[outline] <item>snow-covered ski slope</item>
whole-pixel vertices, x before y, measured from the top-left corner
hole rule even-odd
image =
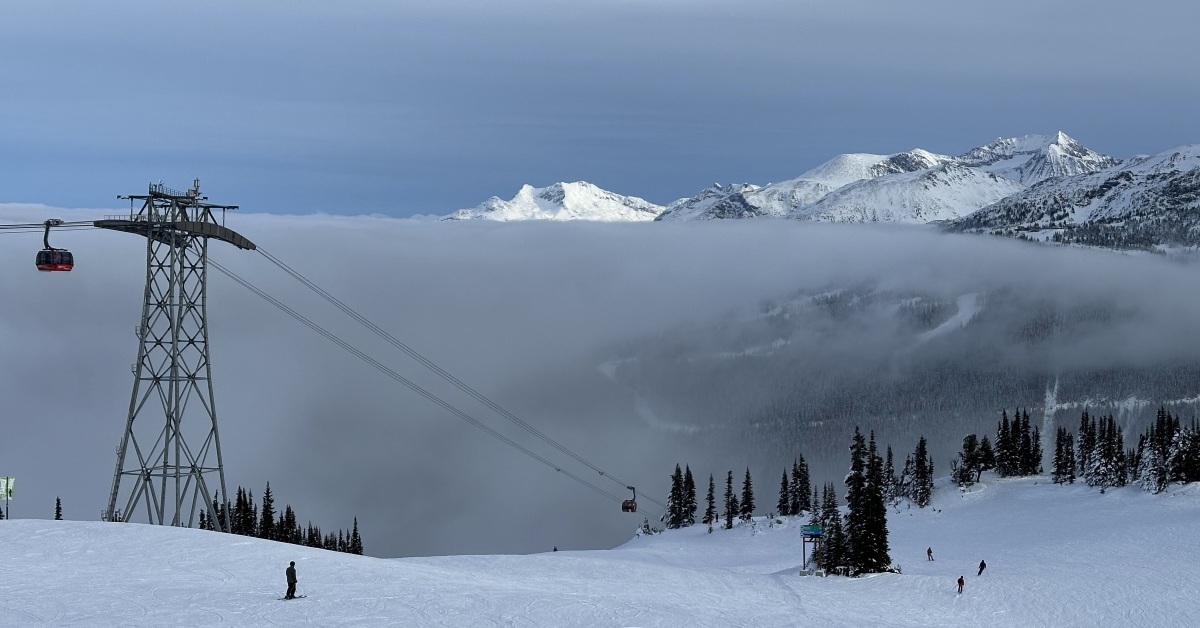
[[[131,524],[36,520],[0,520],[0,626],[515,626],[519,627],[750,626],[1200,626],[1200,609],[1192,598],[1200,586],[1200,489],[1193,484],[1156,497],[1131,486],[1103,494],[1083,486],[1057,487],[1043,479],[986,479],[966,494],[952,487],[938,490],[932,508],[891,510],[891,554],[904,572],[853,579],[797,576],[801,561],[800,518],[776,522],[763,518],[709,535],[702,526],[635,539],[614,550],[515,555],[381,559],[355,556],[202,531]],[[302,600],[280,601],[288,560],[297,561]],[[967,579],[964,594],[956,595],[954,582],[961,575]],[[989,565],[983,576],[975,576],[981,558]],[[924,560],[930,545],[936,561]]]

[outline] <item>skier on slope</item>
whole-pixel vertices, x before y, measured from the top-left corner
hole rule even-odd
[[[985,561],[981,560],[979,567],[977,576],[981,576],[985,569],[986,569],[986,565]]]
[[[961,575],[957,581],[958,589],[958,593],[961,594],[963,590],[963,587],[965,583],[964,579]]]
[[[932,548],[928,546],[927,551],[927,561],[934,561],[932,550]]]
[[[295,591],[297,582],[297,578],[295,566],[295,562],[291,561],[285,572],[287,583],[287,590],[284,599],[295,599]]]

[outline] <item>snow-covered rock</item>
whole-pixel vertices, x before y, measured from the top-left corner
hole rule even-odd
[[[541,188],[524,185],[511,200],[493,197],[474,208],[459,210],[445,217],[445,220],[485,219],[499,221],[544,220],[583,220],[608,222],[629,221],[650,221],[659,215],[664,208],[637,197],[622,195],[607,191],[587,182],[559,183]]]
[[[948,163],[930,169],[894,174],[856,182],[838,189],[795,214],[795,218],[833,222],[892,222],[922,224],[934,221],[958,218],[1024,189],[1020,183],[986,171],[953,163]]]
[[[692,197],[681,199],[669,205],[658,220],[697,220],[750,218],[761,216],[791,217],[798,211],[815,203],[835,190],[859,181],[901,173],[913,172],[935,167],[950,162],[952,158],[918,149],[892,155],[882,155],[862,153],[843,154],[794,178],[760,187],[753,184],[715,185]]]
[[[1000,138],[987,145],[973,149],[957,157],[956,161],[963,165],[977,167],[1029,186],[1048,179],[1092,173],[1118,165],[1120,160],[1088,149],[1061,131],[1053,135],[1029,135],[1018,138]]]
[[[1143,246],[1175,242],[1192,243],[1200,232],[1200,145],[1187,145],[1152,156],[1140,156],[1098,172],[1049,180],[1006,198],[948,225],[951,230],[1008,234],[1039,234],[1061,232],[1060,238],[1085,244]]]

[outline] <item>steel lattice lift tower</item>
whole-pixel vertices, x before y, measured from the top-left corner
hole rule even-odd
[[[191,189],[181,192],[152,183],[146,195],[119,196],[130,200],[130,215],[94,221],[96,227],[132,233],[146,238],[146,281],[141,322],[136,331],[140,342],[124,436],[117,450],[117,462],[104,520],[129,521],[144,514],[150,524],[191,526],[202,511],[217,529],[227,529],[229,511],[213,390],[206,308],[209,239],[217,239],[247,250],[257,248],[248,239],[223,225],[225,211],[238,207],[210,204],[200,195],[198,178]],[[215,490],[226,507],[220,508],[223,518],[214,508]]]

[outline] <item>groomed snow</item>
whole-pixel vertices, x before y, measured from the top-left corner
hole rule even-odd
[[[800,518],[775,521],[764,518],[708,535],[702,526],[634,539],[617,549],[518,556],[457,556],[403,559],[361,557],[217,533],[133,524],[36,520],[0,520],[0,540],[6,553],[0,565],[0,626],[525,626],[529,627],[736,626],[1200,626],[1200,613],[1192,598],[1200,582],[1195,565],[1200,556],[1200,492],[1194,484],[1156,497],[1131,486],[1103,494],[1083,486],[1054,486],[1044,479],[986,479],[966,494],[952,487],[938,489],[931,508],[890,511],[891,555],[904,572],[856,579],[801,577]],[[296,560],[303,599],[281,602],[287,561]],[[954,580],[965,575],[965,592],[957,596]],[[975,575],[980,558],[988,561],[984,575]],[[935,562],[925,561],[925,547],[933,547]],[[614,514],[630,518],[631,530],[643,516]],[[766,489],[759,500],[773,501]]]

